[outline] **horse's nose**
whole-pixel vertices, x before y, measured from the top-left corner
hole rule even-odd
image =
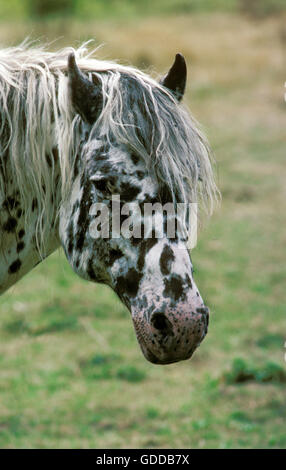
[[[197,308],[191,313],[188,308],[178,308],[172,311],[169,309],[164,310],[158,309],[153,311],[150,318],[151,334],[149,343],[147,344],[148,352],[147,358],[152,362],[161,364],[165,364],[189,358],[192,354],[207,332],[209,313],[209,308],[203,305]],[[187,309],[188,314],[184,314]]]
[[[155,307],[150,315],[145,309],[139,310],[133,309],[132,314],[133,320],[137,337],[142,350],[146,358],[151,362],[157,364],[168,364],[179,361],[189,359],[206,335],[208,326],[209,309],[205,305],[200,302],[197,306],[192,305],[192,297],[189,302],[179,302],[174,306],[165,302],[164,306]]]

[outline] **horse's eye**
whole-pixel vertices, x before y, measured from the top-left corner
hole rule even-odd
[[[98,180],[92,180],[93,184],[97,190],[101,191],[102,192],[108,192],[108,180],[106,179],[100,179]]]
[[[106,194],[111,194],[115,191],[116,187],[116,186],[115,182],[113,178],[102,178],[100,179],[92,179],[92,182],[94,186],[97,190],[102,192]]]

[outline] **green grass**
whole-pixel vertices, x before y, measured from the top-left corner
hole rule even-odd
[[[135,17],[139,15],[170,14],[184,14],[199,11],[234,11],[238,9],[239,5],[239,0],[160,0],[153,1],[149,0],[66,0],[12,0],[8,3],[3,0],[0,0],[0,13],[2,19],[13,18],[25,18],[41,16],[52,19],[59,15],[66,16],[74,16],[85,19],[90,18],[98,19]],[[263,0],[267,3],[270,0]]]
[[[59,16],[63,18],[80,18],[84,20],[91,19],[100,20],[108,18],[135,18],[144,16],[165,15],[181,15],[198,13],[221,12],[242,13],[259,19],[266,16],[279,14],[286,9],[284,0],[169,0],[125,0],[12,0],[8,2],[0,0],[0,18],[3,20],[19,18],[30,19],[38,19],[53,20]]]
[[[162,74],[168,67],[175,52],[181,49],[190,65],[186,100],[207,131],[218,162],[219,183],[223,196],[222,205],[201,233],[198,245],[192,255],[195,268],[195,279],[204,299],[211,309],[209,333],[191,360],[168,366],[155,366],[145,360],[137,343],[129,313],[110,289],[83,281],[74,274],[61,253],[55,253],[1,297],[0,340],[0,448],[119,448],[123,447],[156,448],[286,448],[285,421],[286,412],[285,377],[286,330],[285,309],[286,254],[285,249],[285,142],[286,106],[283,100],[284,84],[282,25],[279,18],[263,21],[258,25],[242,18],[225,15],[184,15],[179,17],[141,19],[129,21],[67,22],[61,44],[69,44],[95,34],[107,45],[101,56],[115,57],[140,65],[143,56]],[[16,32],[8,24],[0,32],[1,41],[16,41],[29,33],[30,25],[19,23]],[[34,24],[35,36],[40,31],[49,40],[61,34],[57,22],[52,25]]]

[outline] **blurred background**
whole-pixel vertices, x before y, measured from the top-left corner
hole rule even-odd
[[[62,252],[55,253],[0,298],[0,447],[65,448],[257,448],[286,447],[285,421],[286,413],[286,309],[285,153],[286,106],[285,99],[286,4],[284,0],[11,0],[0,0],[0,47],[16,45],[27,37],[51,43],[51,50],[67,45],[77,46],[92,37],[99,46],[98,57],[135,65],[156,76],[165,73],[178,51],[184,54],[188,65],[188,84],[185,99],[195,117],[202,123],[216,156],[219,187],[222,193],[222,204],[200,234],[199,242],[192,255],[196,282],[206,303],[211,309],[209,333],[190,361],[166,366],[148,364],[139,350],[129,314],[110,289],[82,281],[71,270]]]

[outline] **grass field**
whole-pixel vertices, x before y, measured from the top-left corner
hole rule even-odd
[[[125,20],[95,20],[82,23],[75,20],[34,23],[1,24],[0,43],[10,44],[21,40],[28,34],[50,40],[60,37],[58,44],[74,44],[91,37],[107,45],[98,51],[101,58],[113,58],[164,73],[179,50],[184,54],[189,65],[189,79],[186,100],[195,115],[204,125],[218,162],[218,180],[223,196],[222,205],[201,233],[198,246],[193,252],[196,281],[204,299],[212,311],[208,335],[191,360],[167,366],[156,366],[146,362],[138,347],[129,314],[110,289],[82,281],[71,271],[62,252],[56,253],[35,269],[1,298],[0,339],[0,448],[59,448],[257,448],[286,447],[286,342],[286,274],[285,147],[286,105],[284,98],[286,33],[284,17],[264,19],[258,22],[236,15],[217,13]]]

